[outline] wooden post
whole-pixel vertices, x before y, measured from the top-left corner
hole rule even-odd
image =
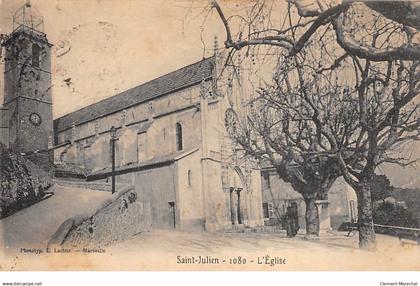
[[[112,151],[112,194],[116,193],[115,192],[115,139],[113,138],[111,139]]]
[[[116,129],[113,125],[110,130],[111,140],[111,153],[112,169],[111,173],[112,179],[112,194],[116,193],[115,192],[115,147],[116,133]]]
[[[234,189],[232,188],[230,188],[230,212],[232,225],[236,224],[235,223],[234,204],[233,199],[233,193]]]

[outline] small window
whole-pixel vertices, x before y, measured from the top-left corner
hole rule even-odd
[[[40,47],[38,45],[34,44],[32,46],[32,66],[35,67],[39,67],[40,61]]]
[[[263,218],[267,219],[272,218],[274,218],[274,213],[273,204],[271,203],[263,203]]]
[[[176,123],[176,150],[179,151],[183,149],[183,142],[182,125],[180,123]]]
[[[191,186],[192,184],[192,174],[191,170],[188,170],[187,176],[188,182],[188,186]]]

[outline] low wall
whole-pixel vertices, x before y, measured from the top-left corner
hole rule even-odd
[[[54,184],[62,186],[66,186],[76,188],[80,188],[92,190],[103,191],[111,192],[112,191],[112,187],[111,183],[102,182],[98,181],[92,182],[81,181],[68,179],[67,180],[61,179],[54,179]],[[117,190],[127,186],[130,184],[121,184],[119,183],[115,185]]]
[[[142,200],[135,191],[134,186],[128,186],[116,192],[99,207],[90,214],[80,215],[67,220],[60,226],[49,242],[49,246],[57,246],[62,245],[76,247],[92,246],[97,247],[105,246],[111,243],[128,239],[138,233],[150,231],[151,227],[151,222],[150,205]]]

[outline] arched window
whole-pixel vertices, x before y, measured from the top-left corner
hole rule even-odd
[[[35,67],[39,67],[40,61],[40,52],[41,48],[36,44],[33,44],[32,47],[32,66]]]
[[[182,125],[180,123],[176,123],[176,150],[179,151],[183,149]]]
[[[188,186],[191,186],[192,184],[192,174],[191,170],[188,170],[187,176],[188,182]]]

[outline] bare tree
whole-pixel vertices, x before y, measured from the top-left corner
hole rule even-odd
[[[277,83],[274,87],[261,89],[259,99],[257,117],[249,117],[242,121],[244,132],[236,139],[250,155],[267,157],[278,169],[279,174],[283,173],[293,178],[309,178],[304,166],[312,170],[312,174],[317,174],[325,165],[333,169],[326,172],[340,172],[348,184],[355,189],[358,199],[359,247],[367,249],[376,249],[376,241],[373,225],[371,195],[369,186],[376,168],[383,163],[406,165],[414,163],[406,158],[407,153],[400,150],[409,143],[418,140],[420,127],[418,101],[420,72],[418,67],[420,56],[417,14],[414,18],[409,16],[412,11],[417,11],[419,5],[413,2],[387,3],[408,9],[397,13],[388,13],[374,3],[359,3],[351,1],[331,6],[325,5],[320,1],[305,7],[302,1],[295,0],[288,3],[285,17],[281,20],[274,21],[272,14],[276,9],[276,2],[253,2],[245,16],[233,15],[226,18],[220,6],[214,1],[213,5],[225,26],[227,37],[224,45],[232,51],[238,51],[246,47],[246,54],[252,54],[254,49],[265,47],[278,49],[282,55],[280,61],[288,64],[279,64],[273,73]],[[240,21],[233,26],[238,30],[234,35],[231,23],[236,17]],[[289,75],[292,69],[295,74],[293,81],[283,75]],[[283,169],[301,163],[300,168]],[[296,99],[288,101],[284,99],[293,95]],[[274,100],[273,95],[280,96],[281,100]]]
[[[337,177],[343,175],[345,180],[356,192],[358,203],[359,244],[361,248],[375,249],[376,241],[373,224],[371,193],[370,189],[376,168],[385,162],[405,166],[415,162],[406,158],[406,153],[403,149],[407,143],[419,140],[420,136],[419,103],[412,100],[419,94],[420,62],[391,61],[387,63],[373,63],[366,60],[363,64],[357,57],[347,60],[348,66],[325,74],[316,72],[307,60],[283,57],[275,78],[275,85],[259,89],[257,98],[251,101],[248,112],[236,125],[236,132],[231,135],[247,154],[259,159],[267,160],[275,167],[281,179],[291,183],[294,189],[303,195],[306,205],[307,233],[316,234],[318,219],[313,200],[326,198],[329,189]],[[351,62],[354,66],[354,75],[346,74],[353,85],[345,85],[336,75],[350,70]]]
[[[257,90],[258,96],[251,101],[244,116],[240,117],[234,128],[235,132],[230,132],[233,138],[247,154],[261,161],[266,161],[275,168],[279,176],[285,181],[290,183],[294,189],[302,195],[306,204],[306,234],[319,234],[319,220],[316,200],[327,199],[329,190],[337,178],[341,176],[341,170],[336,158],[332,156],[337,150],[337,145],[331,142],[347,142],[357,127],[357,114],[354,107],[355,103],[348,100],[348,94],[335,79],[334,72],[318,73],[314,68],[317,64],[317,59],[308,54],[304,55],[300,52],[300,57],[296,56],[290,57],[281,55],[273,83]]]
[[[418,42],[412,42],[413,36],[417,34],[420,27],[420,2],[412,1],[344,1],[340,3],[333,1],[319,1],[289,0],[287,6],[273,0],[274,1],[254,1],[247,18],[240,15],[233,15],[226,17],[221,7],[216,1],[212,2],[212,6],[217,12],[224,25],[226,32],[225,47],[239,50],[245,47],[260,45],[267,45],[285,48],[293,55],[298,53],[305,45],[309,43],[313,35],[324,27],[332,26],[336,35],[336,41],[346,53],[372,61],[403,60],[415,60],[420,58],[420,46]],[[401,39],[394,45],[388,41],[385,46],[373,48],[354,38],[352,34],[345,30],[353,25],[356,20],[360,29],[364,21],[356,18],[374,18],[373,14],[382,16],[392,20],[392,27],[387,27],[387,32],[394,29],[393,34],[403,29],[407,35],[405,39]],[[230,21],[235,18],[240,18],[241,20],[236,33],[233,32]],[[284,21],[274,21],[274,15],[285,10]],[[362,6],[362,13],[357,15],[352,8]]]
[[[337,155],[342,168],[344,180],[356,191],[358,202],[358,208],[359,244],[361,248],[374,249],[376,244],[373,226],[372,207],[370,186],[376,168],[383,163],[390,163],[406,166],[411,164],[415,161],[407,159],[406,154],[402,149],[407,143],[420,140],[419,102],[414,100],[419,93],[419,84],[420,76],[419,61],[412,62],[396,61],[391,61],[387,63],[373,63],[367,60],[362,64],[357,58],[353,58],[356,76],[356,83],[352,91],[354,99],[357,105],[359,127],[355,130],[351,144],[343,147]]]
[[[403,25],[412,27],[418,30],[420,29],[420,3],[417,1],[359,1],[341,1],[341,3],[335,2],[335,5],[350,5],[356,2],[363,2],[368,7],[378,13],[379,13],[388,18]],[[319,16],[328,7],[328,3],[333,1],[314,1],[312,5],[308,5],[308,1],[300,0],[290,0],[289,2],[296,6],[300,15],[303,17]]]

